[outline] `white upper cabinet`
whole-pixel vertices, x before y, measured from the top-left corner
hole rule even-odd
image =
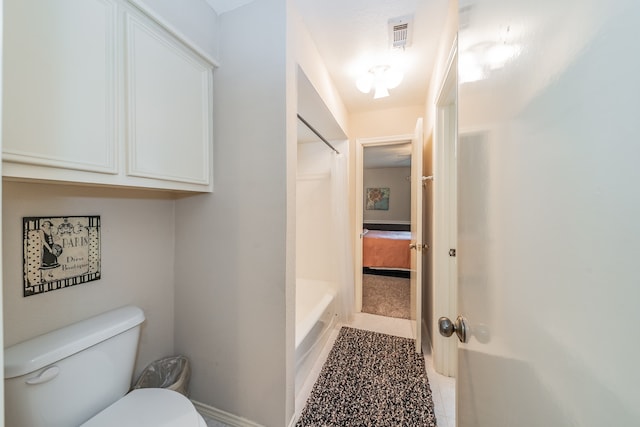
[[[126,100],[127,104],[128,174],[134,176],[200,184],[205,185],[209,184],[211,125],[211,65],[200,59],[150,21],[138,16],[126,14],[126,65],[127,77]]]
[[[118,0],[5,0],[3,144],[3,176],[15,179],[30,179],[188,191],[212,191],[212,73],[215,64],[162,25],[127,1]]]
[[[117,71],[115,54],[117,13],[116,3],[99,0],[31,1],[9,0],[5,2],[4,85],[3,160],[7,161],[112,174],[117,173],[117,86],[116,81]]]

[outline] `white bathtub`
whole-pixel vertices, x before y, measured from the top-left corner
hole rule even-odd
[[[296,371],[296,393],[308,375],[329,335],[328,333],[336,321],[336,294],[335,285],[330,282],[298,278],[296,284],[296,320],[295,343]]]

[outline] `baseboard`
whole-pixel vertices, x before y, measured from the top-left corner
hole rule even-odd
[[[199,402],[191,400],[192,402],[198,412],[203,416],[222,423],[232,427],[263,427],[263,426],[252,421],[246,419],[224,411]]]
[[[412,223],[409,221],[405,221],[397,220],[399,221],[393,220],[365,220],[364,219],[363,224],[386,224],[394,225],[396,224],[409,225]]]
[[[363,274],[369,274],[374,275],[391,277],[406,278],[410,278],[410,271],[406,270],[384,269],[371,268],[367,267],[363,267]]]

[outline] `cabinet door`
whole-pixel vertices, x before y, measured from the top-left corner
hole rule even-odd
[[[132,176],[195,184],[209,185],[211,180],[212,114],[212,66],[153,22],[141,16],[126,13],[126,83],[128,158],[127,175]]]
[[[4,30],[3,160],[10,162],[112,174],[117,173],[116,83],[117,67],[115,56],[117,7],[112,0],[65,0],[47,1],[25,0],[5,0],[4,5]]]

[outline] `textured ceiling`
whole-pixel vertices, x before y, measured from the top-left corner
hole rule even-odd
[[[439,40],[446,16],[448,0],[295,0],[301,15],[319,51],[346,106],[350,113],[413,105],[424,105]],[[397,88],[390,90],[390,97],[374,100],[372,95],[359,92],[355,86],[355,80],[374,65],[389,64],[398,66],[405,74],[403,81]],[[390,49],[388,25],[389,19],[413,14],[413,44],[404,50]]]
[[[438,43],[445,19],[449,0],[295,0],[298,9],[310,33],[349,112],[354,113],[403,106],[424,105]],[[381,64],[397,65],[405,74],[403,81],[397,88],[390,90],[390,97],[374,100],[372,95],[359,92],[355,86],[355,79],[372,67]],[[390,49],[388,26],[389,19],[413,14],[413,44],[404,50]],[[254,0],[205,0],[220,14],[249,3]]]

